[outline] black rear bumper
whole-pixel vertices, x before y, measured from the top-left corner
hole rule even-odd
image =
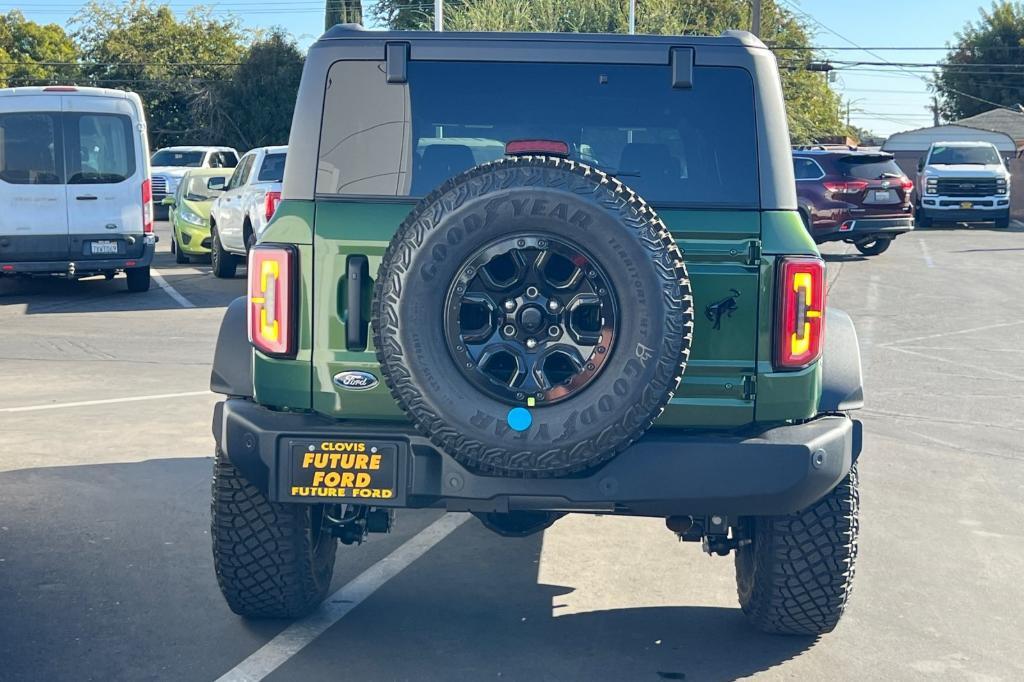
[[[787,514],[804,508],[826,495],[847,473],[861,451],[861,423],[843,415],[826,415],[802,424],[779,426],[742,435],[703,433],[680,430],[654,430],[599,469],[575,477],[527,479],[479,475],[469,471],[408,426],[367,422],[340,422],[309,414],[275,412],[242,398],[230,398],[216,405],[212,430],[219,447],[244,476],[272,500],[292,502],[361,502],[357,499],[293,498],[289,491],[293,441],[307,439],[356,440],[395,443],[398,448],[397,494],[391,499],[365,501],[376,506],[446,509],[450,511],[501,512],[516,510],[581,511],[648,516],[663,516],[689,514],[764,515]]]
[[[118,235],[98,235],[52,236],[28,238],[3,237],[0,242],[0,274],[15,274],[19,273],[80,275],[149,266],[154,258],[157,236],[150,234]],[[88,249],[91,241],[115,241],[118,253],[107,255],[92,255]]]
[[[894,238],[914,229],[914,219],[908,215],[903,217],[851,219],[844,221],[835,227],[821,232],[815,231],[814,238],[816,242],[841,241],[849,240],[857,242],[871,239],[872,237],[887,238]]]

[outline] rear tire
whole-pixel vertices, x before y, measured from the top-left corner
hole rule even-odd
[[[994,221],[994,227],[998,229],[1008,229],[1010,224],[1010,220],[1009,216],[1004,218],[1000,218]]]
[[[150,267],[144,266],[125,270],[128,291],[135,293],[149,291],[151,282]]]
[[[892,241],[890,238],[880,238],[865,244],[856,243],[855,248],[862,254],[866,256],[876,256],[886,251],[889,247]]]
[[[859,500],[857,471],[855,464],[847,476],[824,498],[806,510],[791,515],[770,517],[751,517],[744,520],[746,537],[752,542],[737,549],[735,563],[739,599],[742,610],[754,627],[766,633],[797,635],[820,635],[834,630],[843,614],[851,591],[858,546],[859,520]]]
[[[236,273],[237,265],[237,258],[232,254],[226,251],[222,245],[215,225],[211,231],[211,262],[213,274],[219,278],[234,278]]]
[[[233,612],[247,618],[296,618],[311,613],[328,594],[336,558],[337,540],[324,523],[324,506],[273,503],[243,477],[218,448],[215,458],[211,508],[212,519],[211,530],[215,571],[221,592]]]

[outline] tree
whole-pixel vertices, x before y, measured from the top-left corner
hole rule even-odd
[[[1024,64],[1024,4],[1007,0],[993,2],[990,10],[979,9],[980,19],[976,22],[968,22],[956,36],[956,45],[951,48],[937,75],[935,86],[941,99],[940,110],[946,120],[956,120],[990,110],[996,105],[1016,108],[1019,103],[1024,102],[1024,71],[1018,71]],[[1004,75],[985,75],[978,72],[975,65],[1004,64],[999,69]]]
[[[777,49],[791,138],[794,143],[807,143],[823,137],[844,134],[848,131],[839,116],[839,98],[829,87],[822,74],[809,72],[805,67],[816,55],[805,49],[809,44],[809,31],[794,15],[770,0],[764,0],[762,12],[762,38],[766,43],[785,47]],[[445,28],[455,30],[485,31],[492,30],[517,31],[626,32],[628,24],[628,0],[532,0],[528,3],[518,0],[464,0],[446,12]],[[750,0],[645,0],[637,5],[637,33],[678,35],[695,34],[716,35],[728,28],[750,26]],[[401,12],[386,15],[396,21],[404,20]]]
[[[379,0],[368,10],[375,20],[386,25],[393,30],[432,30],[434,18],[434,0]],[[445,5],[446,11],[450,12],[458,0],[449,0]]]
[[[362,11],[361,0],[326,0],[325,19],[325,30],[329,29],[337,24],[344,23],[362,23]]]
[[[219,143],[245,150],[258,146],[287,144],[292,116],[304,62],[304,57],[289,36],[279,29],[252,44],[229,81],[218,83],[212,83],[199,94],[194,102],[202,120],[208,120],[207,133]]]
[[[80,55],[72,40],[58,24],[42,25],[25,19],[21,12],[14,10],[0,16],[0,83],[4,86],[33,85],[71,82],[77,73],[75,63]]]
[[[167,5],[153,6],[142,0],[130,0],[119,6],[92,0],[72,21],[78,27],[74,34],[88,63],[82,70],[84,80],[97,86],[122,88],[137,91],[146,105],[151,144],[154,148],[186,140],[194,144],[217,142],[206,121],[197,119],[192,101],[207,85],[229,79],[244,52],[241,25],[237,19],[215,19],[208,9],[191,8],[179,21]]]

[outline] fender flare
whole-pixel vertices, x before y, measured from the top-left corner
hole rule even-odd
[[[234,300],[228,305],[221,323],[216,345],[210,383],[210,388],[212,392],[234,397],[254,398],[252,359],[252,347],[248,339],[246,297],[242,296]]]
[[[819,403],[819,412],[827,413],[848,411],[862,408],[864,404],[863,381],[859,343],[853,321],[845,311],[829,307],[826,311],[826,318],[822,364],[822,391]]]

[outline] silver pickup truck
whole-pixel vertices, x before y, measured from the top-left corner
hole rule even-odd
[[[997,228],[1009,227],[1010,203],[1010,175],[996,147],[989,142],[933,142],[926,155],[918,164],[916,226],[928,227],[935,222],[993,222]]]

